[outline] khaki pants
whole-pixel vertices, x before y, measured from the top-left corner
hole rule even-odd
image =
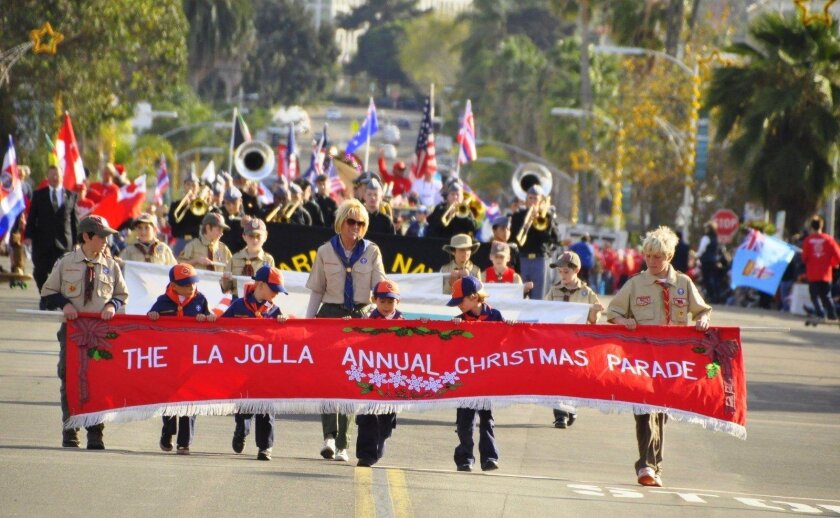
[[[635,415],[637,444],[639,453],[639,460],[634,464],[637,472],[646,467],[652,468],[657,474],[661,474],[661,466],[664,447],[664,427],[667,421],[667,415],[659,413]]]

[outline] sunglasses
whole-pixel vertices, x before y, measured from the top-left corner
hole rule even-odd
[[[344,221],[350,226],[355,226],[364,227],[366,223],[363,221],[357,220],[352,218],[348,218]]]

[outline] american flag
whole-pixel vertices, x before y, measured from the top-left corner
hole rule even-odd
[[[477,159],[476,142],[476,133],[473,114],[471,107],[471,101],[467,100],[462,124],[456,141],[460,144],[459,151],[458,164],[463,164]]]
[[[310,183],[314,185],[316,176],[324,173],[324,168],[326,152],[328,147],[327,130],[327,124],[325,124],[321,137],[314,146],[312,150],[309,167],[304,176]]]
[[[419,131],[415,150],[416,154],[416,160],[413,167],[414,175],[419,178],[423,176],[427,171],[433,173],[437,171],[435,152],[434,136],[431,117],[431,102],[429,97],[425,99],[423,111],[423,115]]]
[[[329,182],[328,184],[329,194],[333,194],[344,191],[345,187],[337,172],[336,168],[334,164],[334,160],[330,160],[327,174]]]
[[[165,156],[161,154],[161,156],[156,177],[156,183],[154,193],[154,202],[157,204],[161,204],[168,189],[170,184],[167,168]]]
[[[295,131],[294,124],[290,124],[287,141],[285,161],[287,179],[291,181],[295,179],[298,175],[298,171]]]
[[[11,135],[9,135],[9,144],[2,162],[0,189],[0,238],[3,242],[8,243],[11,229],[16,219],[25,208],[25,201],[22,188],[14,144]]]

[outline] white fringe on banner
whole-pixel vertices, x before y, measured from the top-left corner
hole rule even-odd
[[[137,406],[72,416],[65,422],[65,429],[84,427],[106,422],[128,422],[163,416],[187,416],[191,415],[214,416],[232,415],[237,412],[261,414],[269,413],[278,414],[313,413],[382,414],[409,411],[428,411],[450,408],[469,408],[479,410],[486,410],[520,404],[534,404],[556,408],[592,407],[606,413],[664,413],[672,419],[699,425],[705,429],[729,434],[743,440],[747,437],[745,426],[678,409],[617,401],[549,396],[498,396],[500,397],[426,400],[389,400],[372,402],[356,400],[284,399],[252,399],[216,400],[197,402],[167,403]]]

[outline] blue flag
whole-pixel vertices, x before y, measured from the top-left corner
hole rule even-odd
[[[360,127],[358,132],[351,138],[346,147],[346,153],[352,153],[357,149],[367,142],[368,138],[373,136],[378,130],[378,123],[375,104],[372,98],[371,98],[367,115],[365,119]]]
[[[740,286],[753,288],[757,290],[775,296],[783,274],[795,253],[794,248],[783,241],[755,230],[751,230],[749,234],[736,251],[732,264],[731,277],[731,285],[733,289]]]

